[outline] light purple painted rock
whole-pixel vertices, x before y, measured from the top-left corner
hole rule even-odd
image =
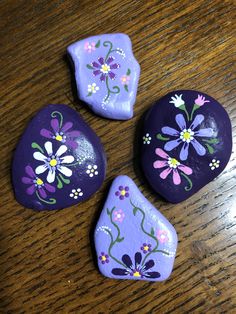
[[[130,39],[126,34],[106,34],[90,37],[70,45],[67,50],[73,61],[78,93],[80,99],[88,104],[91,109],[98,115],[112,119],[124,120],[132,118],[133,114],[133,106],[135,102],[140,72],[140,67],[133,54],[132,49],[132,45]]]
[[[146,116],[142,138],[142,167],[147,179],[156,192],[172,203],[178,203],[188,198],[219,175],[225,168],[230,158],[232,150],[232,134],[231,123],[228,115],[224,108],[215,99],[208,95],[194,90],[179,90],[170,93],[161,98],[149,111]]]
[[[79,115],[76,111],[65,105],[48,105],[37,113],[28,125],[18,144],[14,155],[12,169],[12,179],[16,200],[25,207],[37,210],[52,210],[65,208],[83,201],[87,199],[98,190],[105,178],[106,160],[105,154],[100,140],[92,130]]]
[[[100,272],[107,277],[118,279],[127,279],[157,281],[162,281],[168,278],[172,272],[177,246],[177,235],[175,229],[163,215],[144,197],[135,184],[128,176],[118,176],[113,182],[106,201],[95,230],[95,244]]]

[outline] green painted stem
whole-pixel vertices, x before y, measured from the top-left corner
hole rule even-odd
[[[149,256],[157,250],[159,242],[158,244],[158,242],[157,238],[153,235],[147,232],[144,228],[145,214],[143,210],[137,207],[133,204],[131,200],[130,201],[130,202],[134,209],[135,209],[141,212],[143,216],[141,223],[141,228],[144,233],[148,236],[152,238],[156,243],[156,245],[152,251],[151,251],[147,254],[142,262],[142,265],[146,264],[145,263],[145,262]]]
[[[59,125],[61,129],[63,122],[63,116],[59,111],[55,111],[51,113],[51,117],[54,118],[58,117],[56,116],[59,115],[60,120]]]
[[[103,44],[104,48],[105,47],[111,46],[110,47],[107,54],[105,58],[105,62],[106,62],[109,56],[112,51],[113,45],[110,41],[105,41]]]
[[[112,87],[113,91],[110,89],[109,84],[109,79],[107,75],[106,77],[106,85],[108,93],[105,99],[103,100],[106,101],[108,99],[111,93],[113,94],[117,94],[120,93],[120,88],[118,86],[114,86]]]
[[[182,176],[188,181],[189,185],[189,187],[185,186],[185,190],[188,191],[190,191],[191,190],[193,185],[192,186],[192,181],[191,180],[187,175],[182,172],[180,173],[181,175]]]
[[[194,112],[201,107],[199,106],[195,104],[194,104],[190,117],[191,122],[192,121]]]
[[[56,199],[52,198],[49,199],[49,201],[47,201],[41,198],[39,195],[38,191],[36,191],[36,194],[39,200],[47,204],[55,204],[56,203]]]
[[[157,252],[162,253],[166,255],[169,255],[169,253],[163,250],[155,250],[154,254],[155,253]]]
[[[80,163],[79,159],[77,162],[70,164],[65,165],[68,167],[71,167],[79,164]]]

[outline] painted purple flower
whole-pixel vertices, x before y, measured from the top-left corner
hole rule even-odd
[[[196,138],[201,137],[212,137],[214,132],[212,128],[206,128],[195,130],[204,120],[204,116],[201,114],[196,115],[191,125],[187,127],[185,119],[182,114],[177,114],[175,118],[176,122],[180,129],[179,131],[175,129],[168,126],[163,127],[162,130],[163,134],[172,136],[177,137],[177,139],[169,141],[165,144],[164,149],[167,151],[171,151],[182,143],[182,148],[180,152],[180,159],[185,161],[188,157],[188,154],[190,143],[193,147],[198,155],[202,156],[206,154],[206,150],[200,143]]]
[[[100,260],[102,264],[109,263],[109,255],[108,255],[103,252],[102,251],[100,257],[99,255],[99,260]]]
[[[28,176],[29,177],[22,177],[22,182],[25,184],[31,185],[27,188],[26,192],[28,195],[32,195],[34,192],[38,191],[40,196],[45,199],[47,196],[46,190],[49,192],[54,193],[56,189],[51,185],[47,183],[44,183],[42,179],[37,176],[36,175],[31,166],[29,166],[29,165],[25,167],[25,171]]]
[[[93,66],[94,70],[93,72],[94,76],[100,75],[100,79],[101,81],[105,81],[106,77],[110,76],[108,77],[113,80],[114,80],[116,75],[115,74],[115,73],[111,71],[117,69],[121,66],[120,65],[116,63],[112,63],[114,60],[115,59],[111,56],[106,60],[105,61],[103,57],[98,58],[98,62],[92,62],[92,66]]]
[[[141,250],[142,250],[145,255],[146,253],[151,251],[151,244],[144,243],[141,248]]]
[[[124,197],[129,197],[129,195],[128,190],[129,192],[129,187],[127,186],[123,187],[125,186],[119,186],[119,189],[120,190],[116,191],[115,195],[118,196],[120,200],[124,200],[126,198]]]
[[[52,133],[50,130],[45,129],[41,129],[40,134],[45,137],[50,139],[54,139],[74,149],[78,148],[78,144],[75,140],[75,138],[79,136],[80,132],[76,130],[71,130],[72,126],[73,128],[73,123],[71,122],[67,122],[61,127],[60,128],[59,121],[57,118],[55,118],[51,120]]]
[[[129,255],[126,254],[122,256],[122,260],[126,267],[127,268],[113,268],[112,270],[112,274],[118,276],[128,276],[135,277],[135,279],[140,279],[144,277],[149,278],[158,278],[160,277],[160,273],[155,271],[148,271],[156,265],[152,259],[147,261],[144,265],[141,265],[142,259],[142,255],[140,252],[136,252],[134,257],[135,263],[133,264]]]

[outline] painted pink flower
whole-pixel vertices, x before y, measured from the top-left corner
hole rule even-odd
[[[95,42],[90,42],[92,43],[86,42],[85,41],[84,48],[88,53],[90,53],[96,49],[95,44]]]
[[[169,233],[165,230],[158,230],[157,233],[157,239],[158,239],[160,243],[165,243],[169,241],[168,234]]]
[[[181,178],[179,172],[179,171],[182,172],[187,175],[191,175],[193,171],[192,170],[191,168],[182,164],[177,160],[176,159],[169,156],[166,152],[159,148],[155,149],[155,153],[159,156],[165,160],[158,160],[153,163],[153,167],[156,169],[162,168],[166,168],[160,174],[161,179],[166,179],[169,174],[172,173],[173,177],[173,183],[178,186],[181,182]]]
[[[197,99],[195,99],[195,104],[199,106],[202,106],[206,103],[211,102],[209,100],[205,100],[205,97],[201,95],[200,96],[199,94]]]
[[[115,211],[114,212],[114,221],[121,222],[122,222],[125,216],[124,212],[120,209]]]
[[[123,85],[128,85],[130,80],[130,76],[124,75],[123,76],[122,75],[120,79],[122,84]]]

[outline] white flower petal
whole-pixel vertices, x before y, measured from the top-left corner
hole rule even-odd
[[[39,166],[35,169],[35,173],[38,174],[44,173],[47,169],[47,166],[45,165],[41,165]]]
[[[73,197],[74,197],[74,194],[72,193],[68,196]]]
[[[44,144],[44,146],[46,150],[48,155],[52,155],[53,151],[52,150],[52,143],[48,141]]]
[[[61,163],[72,163],[74,161],[74,157],[70,155],[68,156],[62,157],[61,159]]]
[[[80,191],[79,196],[83,196],[83,192],[81,192]]]
[[[40,152],[34,152],[33,157],[37,160],[42,161],[44,161],[48,158],[46,157]]]
[[[49,170],[48,173],[47,177],[47,181],[50,183],[54,182],[55,178],[55,170],[53,171]]]
[[[77,191],[74,189],[72,189],[72,192],[75,193]]]
[[[71,169],[68,168],[64,166],[60,166],[59,168],[58,166],[58,170],[63,174],[68,177],[69,177],[73,174],[72,173]]]
[[[94,165],[93,168],[96,169],[97,169],[97,165]]]
[[[61,145],[58,150],[57,149],[56,156],[58,156],[59,157],[67,151],[67,146],[65,145]]]
[[[78,197],[79,196],[74,196],[74,199],[77,199]]]

